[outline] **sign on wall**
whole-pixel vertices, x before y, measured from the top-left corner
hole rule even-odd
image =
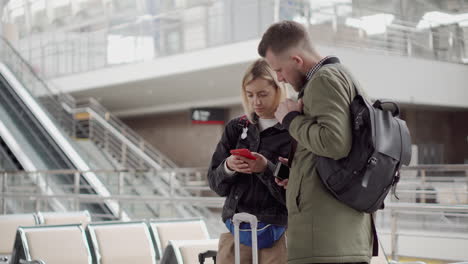
[[[195,109],[191,109],[191,116],[192,124],[224,124],[225,122],[225,109],[221,108],[193,108]]]

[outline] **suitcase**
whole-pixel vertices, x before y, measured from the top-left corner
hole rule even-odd
[[[240,248],[239,229],[240,223],[245,222],[250,223],[252,232],[252,256],[253,264],[258,264],[258,254],[257,231],[257,226],[258,222],[256,216],[246,213],[238,213],[233,216],[234,231],[235,247],[235,264],[240,264]]]
[[[212,258],[214,263],[216,263],[216,259],[217,251],[211,250],[209,250],[199,254],[198,256],[199,262],[200,264],[204,264],[206,258]]]

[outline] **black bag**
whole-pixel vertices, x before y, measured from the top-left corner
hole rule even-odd
[[[214,263],[216,264],[216,261],[217,251],[211,250],[209,250],[198,254],[199,263],[202,264],[204,264],[206,258],[212,258]]]
[[[379,209],[383,209],[383,203],[390,189],[394,189],[399,179],[399,170],[402,165],[409,165],[411,157],[411,143],[410,134],[405,121],[399,119],[400,111],[396,103],[376,101],[372,106],[358,91],[350,106],[352,124],[352,147],[347,157],[337,160],[324,157],[318,157],[317,166],[318,173],[324,185],[338,200],[361,212],[372,213]]]

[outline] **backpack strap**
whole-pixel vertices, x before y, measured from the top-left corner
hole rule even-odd
[[[374,214],[370,214],[371,220],[372,229],[373,237],[373,243],[372,256],[378,256],[379,252],[379,244],[378,237],[375,225],[374,218]]]
[[[331,56],[328,58],[324,61],[323,60],[322,66],[329,64],[340,63],[340,61],[337,57]]]
[[[400,114],[400,110],[399,105],[392,101],[390,101],[376,100],[374,103],[374,107],[376,107],[382,110],[387,110],[392,112],[393,117],[398,117]]]

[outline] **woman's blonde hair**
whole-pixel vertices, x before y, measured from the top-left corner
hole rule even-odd
[[[242,81],[241,94],[244,111],[246,115],[250,122],[255,123],[254,116],[254,111],[248,102],[246,90],[246,86],[256,79],[262,79],[267,81],[276,89],[275,108],[286,98],[286,90],[284,84],[279,82],[277,79],[276,74],[270,67],[264,59],[260,58],[253,62],[248,68],[245,73]]]

